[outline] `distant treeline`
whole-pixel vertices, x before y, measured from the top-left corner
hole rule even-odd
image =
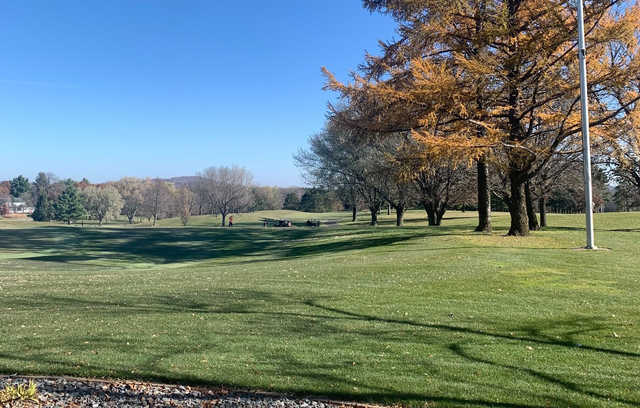
[[[345,205],[336,192],[298,187],[285,188],[253,185],[251,173],[243,167],[211,167],[194,176],[174,178],[170,180],[126,177],[117,181],[95,184],[86,179],[75,181],[70,179],[62,180],[51,173],[40,172],[33,183],[21,175],[9,181],[0,182],[0,215],[6,215],[16,208],[25,209],[35,221],[48,221],[55,220],[69,223],[80,220],[95,220],[101,223],[123,216],[131,223],[142,220],[155,224],[158,219],[180,217],[186,226],[191,215],[219,215],[223,226],[229,213],[286,209],[310,212],[320,212],[344,210]]]
[[[331,182],[314,188],[265,186],[253,185],[251,173],[244,168],[234,167],[211,167],[193,176],[177,177],[167,180],[126,177],[117,181],[95,184],[85,179],[79,181],[58,179],[54,174],[41,172],[33,182],[22,176],[0,183],[0,215],[4,215],[17,208],[28,213],[36,221],[56,220],[70,223],[79,220],[94,220],[101,223],[123,216],[131,223],[145,220],[154,224],[159,219],[179,217],[186,226],[193,215],[208,215],[221,216],[221,224],[225,223],[227,215],[232,213],[287,209],[313,213],[348,210],[353,212],[354,220],[359,209],[369,209],[370,203],[361,185],[350,186],[333,178]],[[563,176],[551,184],[546,194],[546,206],[550,212],[565,213],[579,213],[584,211],[584,200],[579,166],[563,171]],[[594,176],[594,201],[599,211],[627,211],[640,208],[640,194],[626,182],[611,186],[605,172],[596,169]],[[444,174],[446,180],[456,179],[455,183],[450,182],[449,197],[441,213],[446,209],[477,211],[473,187],[474,175],[462,167],[453,172]],[[406,209],[417,208],[424,209],[424,201],[420,198],[419,179],[410,190],[384,189],[389,199],[381,195],[376,199],[375,214],[388,207],[396,208],[397,200],[393,193],[402,193]],[[494,187],[491,201],[492,211],[508,211],[508,207],[498,189]]]

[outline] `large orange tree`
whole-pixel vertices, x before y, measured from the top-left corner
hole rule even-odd
[[[525,200],[525,184],[552,160],[564,154],[574,154],[581,149],[576,17],[573,1],[551,0],[462,0],[450,1],[428,0],[365,0],[363,4],[370,9],[393,14],[399,23],[399,40],[384,44],[382,56],[368,56],[360,74],[354,74],[352,83],[340,83],[327,71],[327,88],[339,92],[347,109],[330,110],[334,120],[364,132],[390,133],[407,132],[417,141],[429,146],[429,151],[449,156],[458,151],[470,160],[492,161],[509,181],[508,201],[511,218],[509,235],[528,235],[529,229]],[[591,124],[594,145],[604,148],[615,145],[623,128],[633,128],[640,96],[631,83],[637,83],[640,73],[638,26],[640,11],[637,0],[593,0],[586,2],[585,17]]]

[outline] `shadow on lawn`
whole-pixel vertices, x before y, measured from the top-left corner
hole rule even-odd
[[[24,258],[35,261],[70,263],[105,259],[138,263],[164,264],[210,260],[227,260],[231,264],[286,259],[386,246],[418,238],[465,233],[466,228],[454,226],[429,230],[424,228],[382,229],[352,228],[330,229],[284,229],[236,228],[232,229],[176,228],[133,229],[129,228],[80,228],[54,226],[40,228],[0,230],[0,241],[3,249],[24,252],[50,252],[46,255]]]
[[[550,406],[574,406],[578,395],[591,401],[609,401],[640,407],[640,400],[632,400],[615,395],[625,386],[603,392],[575,380],[571,375],[581,371],[577,368],[563,376],[554,373],[554,365],[545,370],[528,367],[536,361],[522,360],[511,354],[498,356],[482,353],[489,341],[510,345],[541,345],[555,353],[578,352],[609,359],[629,359],[640,362],[640,353],[604,347],[577,344],[575,335],[612,328],[597,319],[572,318],[563,320],[551,319],[511,325],[501,331],[439,323],[393,318],[357,312],[326,305],[328,298],[298,299],[284,294],[242,289],[225,289],[195,297],[178,293],[168,296],[146,295],[117,302],[57,297],[42,297],[38,299],[8,299],[5,306],[16,308],[42,308],[81,312],[90,320],[93,313],[103,319],[107,316],[120,322],[146,315],[162,315],[164,324],[152,330],[164,333],[164,343],[145,339],[150,333],[135,332],[135,336],[123,334],[113,337],[87,334],[58,338],[59,344],[33,342],[27,345],[28,355],[0,351],[0,371],[13,372],[16,361],[49,365],[55,372],[39,372],[43,374],[78,374],[101,377],[142,379],[172,383],[184,383],[213,386],[224,385],[234,388],[255,388],[251,375],[260,376],[258,369],[247,368],[248,379],[234,383],[222,374],[194,369],[176,371],[167,367],[168,361],[182,361],[204,353],[225,354],[233,352],[232,343],[239,335],[223,329],[216,333],[216,326],[184,326],[184,319],[194,318],[217,319],[227,315],[239,315],[268,342],[286,338],[291,339],[333,337],[341,340],[337,343],[327,342],[335,354],[303,360],[295,354],[273,349],[265,355],[247,348],[244,352],[266,362],[266,374],[275,378],[305,379],[315,386],[275,386],[274,390],[327,396],[331,398],[376,402],[403,403],[408,401],[437,402],[450,406],[541,407],[546,405],[524,404],[520,401],[544,400]],[[406,364],[431,373],[447,386],[434,392],[407,392],[395,381],[370,383],[344,371],[352,364],[331,356],[344,356],[344,348],[367,343],[366,359],[377,360],[377,351],[392,343],[402,349],[403,345],[425,344],[449,353],[459,370],[452,370],[450,364],[439,366],[424,355],[405,357],[395,354],[399,364]],[[121,355],[116,365],[97,360],[91,363],[83,353]],[[513,398],[498,402],[482,398],[484,391],[500,389]],[[510,388],[493,378],[493,374],[506,374],[519,378]],[[464,370],[475,370],[474,366],[489,371],[485,377],[470,376]],[[189,329],[201,332],[192,333],[192,340],[176,335],[171,330],[184,331]],[[332,391],[329,384],[343,384],[357,392]],[[62,351],[53,354],[50,350],[73,350],[79,357],[66,357]],[[549,385],[537,392],[532,383]],[[137,343],[129,344],[131,338],[137,338]],[[460,386],[466,391],[463,399]]]
[[[585,231],[585,226],[548,226],[543,228],[543,230],[548,231]],[[640,232],[640,228],[595,228],[594,231],[599,232],[627,232],[636,233]]]

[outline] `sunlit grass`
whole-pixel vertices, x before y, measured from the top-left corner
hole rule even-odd
[[[427,227],[422,212],[410,212],[406,228],[393,228],[394,217],[383,215],[381,227],[367,227],[367,213],[352,225],[349,213],[311,214],[288,212],[268,212],[234,216],[234,228],[219,228],[216,217],[192,217],[192,225],[182,229],[179,220],[162,220],[157,227],[118,225],[82,227],[0,220],[0,372],[150,379],[293,392],[375,402],[438,406],[632,406],[640,404],[640,309],[640,214],[596,214],[596,243],[611,250],[592,252],[575,250],[585,244],[582,215],[550,215],[550,227],[527,238],[504,237],[508,224],[507,214],[495,214],[496,233],[490,235],[474,233],[475,213],[450,213],[442,228]],[[308,219],[341,219],[343,225],[317,228],[262,228],[259,218],[287,218],[301,225]]]

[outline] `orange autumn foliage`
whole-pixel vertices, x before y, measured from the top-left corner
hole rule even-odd
[[[511,184],[512,222],[510,233],[523,236],[528,232],[523,217],[523,185],[559,154],[573,154],[581,149],[581,124],[577,48],[576,13],[571,1],[551,0],[462,0],[450,1],[428,0],[364,0],[368,8],[392,14],[398,21],[400,39],[392,43],[384,43],[382,56],[368,56],[359,74],[354,74],[351,83],[341,83],[326,69],[327,89],[339,92],[347,109],[338,110],[330,106],[332,120],[368,134],[406,132],[436,155],[464,155],[470,160],[488,154],[507,174]],[[640,8],[638,1],[594,0],[586,3],[585,21],[592,141],[597,152],[615,148],[621,135],[620,129],[637,129],[640,96],[635,85],[640,79],[639,36]]]

